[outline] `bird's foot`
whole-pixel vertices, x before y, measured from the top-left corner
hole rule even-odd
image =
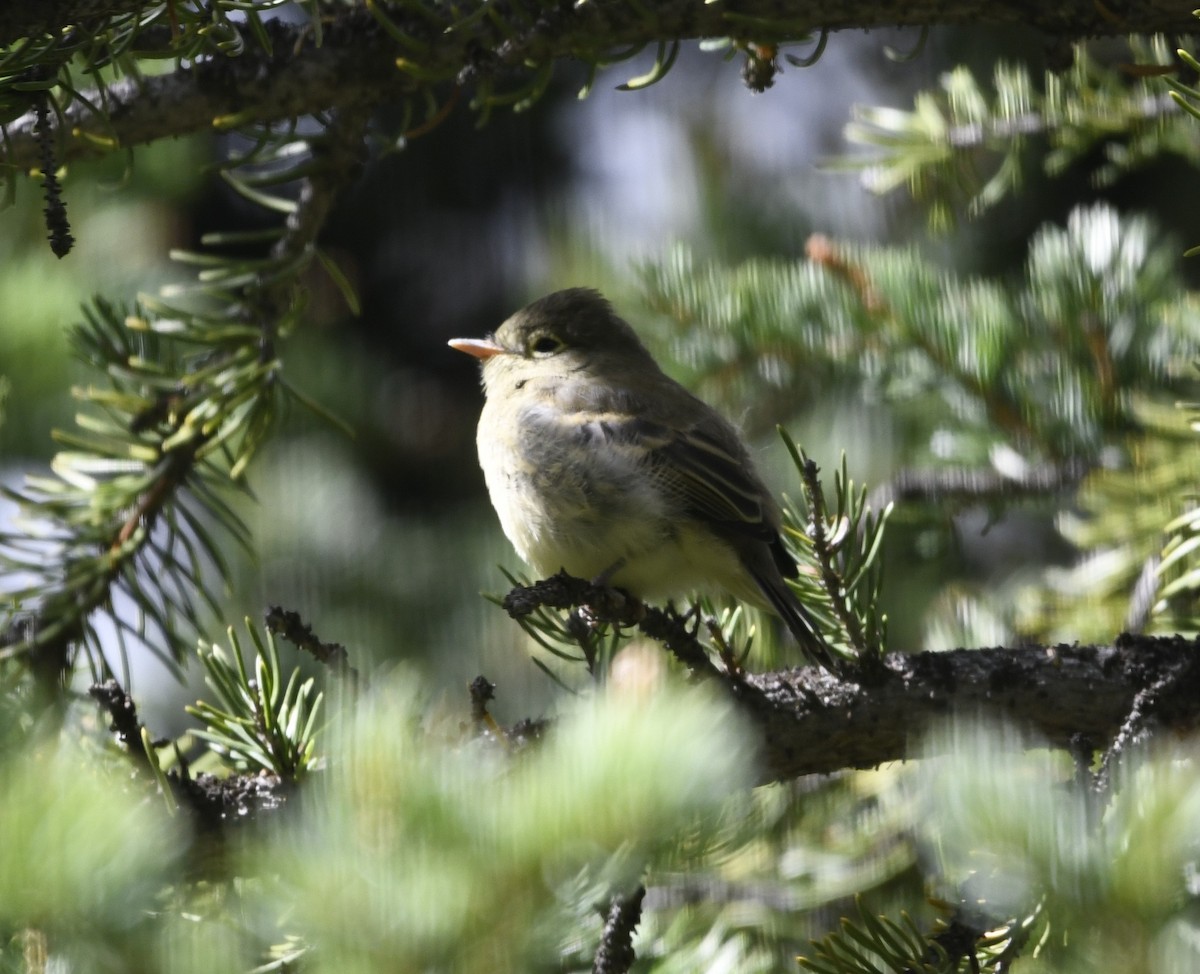
[[[644,603],[624,589],[613,587],[609,582],[613,574],[620,568],[622,563],[618,562],[591,581],[586,604],[580,606],[580,611],[595,624],[607,622],[622,628],[636,625],[645,615]]]

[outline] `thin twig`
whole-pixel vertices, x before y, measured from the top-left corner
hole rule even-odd
[[[1113,769],[1123,755],[1152,734],[1160,711],[1172,695],[1181,692],[1189,693],[1200,663],[1193,657],[1180,660],[1159,673],[1152,683],[1139,689],[1134,696],[1125,718],[1104,755],[1095,777],[1094,789],[1098,795],[1106,795],[1111,787]]]
[[[506,742],[506,735],[488,710],[488,703],[495,698],[495,686],[482,675],[478,675],[469,685],[469,690],[471,705],[471,718],[477,735],[482,736],[489,732],[497,741]]]
[[[135,704],[132,698],[115,679],[110,679],[89,688],[89,695],[104,707],[110,718],[110,729],[115,733],[132,760],[139,766],[150,769],[151,763],[143,745],[143,733],[144,725],[140,722]]]
[[[285,639],[301,650],[307,652],[320,662],[328,666],[336,674],[357,680],[357,670],[349,664],[349,654],[342,644],[322,641],[303,620],[299,613],[276,606],[270,606],[265,617],[265,624],[268,630]]]
[[[529,615],[542,606],[558,609],[573,609],[585,607],[593,620],[625,628],[636,626],[641,633],[661,643],[697,675],[718,676],[722,673],[712,662],[697,635],[696,625],[688,625],[692,615],[681,615],[673,608],[651,607],[617,589],[599,585],[560,572],[555,575],[527,586],[515,586],[500,603],[512,618],[519,619]]]
[[[811,458],[805,457],[800,470],[803,487],[811,517],[810,539],[820,572],[822,585],[829,597],[834,613],[857,653],[859,660],[864,660],[871,656],[860,620],[847,601],[844,582],[836,562],[836,555],[829,545],[826,524],[827,513],[817,464]]]

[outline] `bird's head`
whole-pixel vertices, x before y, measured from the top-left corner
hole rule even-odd
[[[451,339],[450,346],[479,358],[483,364],[485,385],[490,385],[493,377],[503,374],[563,374],[585,371],[600,375],[619,375],[624,370],[658,368],[632,328],[616,314],[610,303],[596,289],[572,288],[547,295],[512,315],[491,336],[481,339]]]

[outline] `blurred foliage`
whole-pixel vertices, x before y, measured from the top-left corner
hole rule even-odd
[[[0,961],[6,970],[33,970],[57,962],[77,971],[116,971],[151,962],[156,913],[170,884],[178,879],[181,860],[187,848],[187,832],[139,788],[131,786],[125,761],[84,746],[11,722],[12,710],[7,705],[2,716],[4,749],[0,762],[0,784],[5,796],[0,821],[6,836],[0,856]]]
[[[864,183],[880,194],[903,187],[926,205],[931,228],[947,231],[964,208],[973,217],[1009,198],[1020,188],[1027,168],[1040,162],[1049,176],[1061,175],[1075,165],[1090,164],[1095,186],[1110,186],[1120,175],[1171,153],[1194,163],[1200,160],[1200,140],[1193,120],[1179,111],[1180,97],[1194,89],[1180,80],[1196,70],[1160,37],[1130,39],[1128,58],[1108,52],[1098,56],[1085,43],[1073,46],[1073,62],[1068,72],[1046,71],[1036,84],[1026,66],[1000,63],[987,88],[964,66],[957,67],[943,75],[939,91],[919,95],[911,111],[874,107],[863,108],[846,129],[847,139],[877,150],[868,156],[843,158],[838,165],[863,171]],[[1163,75],[1172,84],[1174,91],[1164,89]]]
[[[1196,630],[1198,585],[1191,529],[1197,515],[1195,486],[1200,479],[1200,452],[1197,448],[1195,428],[1181,410],[1141,404],[1141,432],[1128,439],[1129,464],[1094,471],[1082,482],[1074,507],[1058,513],[1058,530],[1082,555],[1073,566],[1047,570],[1041,586],[1027,589],[1021,596],[1021,629],[1044,635],[1048,642],[1060,639],[1104,640],[1113,632],[1128,629],[1165,633]]]
[[[27,185],[0,215],[5,228],[0,238],[0,366],[14,400],[20,403],[21,422],[0,427],[0,450],[4,458],[49,457],[52,447],[45,431],[71,421],[71,400],[61,392],[81,376],[69,353],[69,333],[62,323],[77,320],[80,307],[97,293],[120,294],[153,290],[177,274],[169,259],[170,248],[180,245],[186,229],[179,210],[197,195],[211,143],[205,136],[157,143],[138,152],[136,176],[130,159],[118,156],[74,163],[65,178],[77,240],[68,274],[46,246],[42,203]]]
[[[685,371],[684,380],[710,400],[728,400],[728,384],[747,374],[757,377],[759,390],[748,425],[804,407],[835,387],[853,383],[863,395],[893,404],[898,420],[927,430],[926,454],[959,464],[983,464],[1004,443],[1030,463],[1075,456],[1095,463],[1103,449],[1138,425],[1132,409],[1136,390],[1157,390],[1164,399],[1188,384],[1192,358],[1200,352],[1200,309],[1180,281],[1176,249],[1143,216],[1123,217],[1109,206],[1075,210],[1064,228],[1044,227],[1031,242],[1021,278],[997,280],[963,276],[934,264],[915,248],[855,247],[813,238],[806,262],[760,259],[738,264],[698,263],[681,247],[667,261],[646,263],[641,271],[646,303],[662,317],[662,342]],[[930,415],[942,420],[931,431]]]
[[[279,906],[313,947],[311,962],[317,969],[360,972],[389,970],[518,971],[551,966],[573,928],[574,909],[636,884],[650,863],[697,861],[717,834],[717,815],[728,802],[741,803],[754,766],[748,741],[733,710],[708,696],[664,691],[649,699],[611,697],[577,704],[558,721],[551,739],[513,763],[506,758],[502,741],[443,741],[420,727],[420,705],[410,686],[395,678],[355,703],[337,734],[331,774],[306,797],[301,818],[263,851],[263,866],[280,875]]]
[[[1067,763],[1008,729],[962,720],[930,736],[929,758],[921,763],[911,783],[926,822],[932,852],[946,884],[959,883],[981,915],[1012,924],[1036,915],[1039,948],[1030,959],[1028,970],[1087,971],[1116,962],[1127,970],[1166,971],[1190,969],[1196,961],[1195,869],[1200,842],[1196,829],[1200,784],[1192,755],[1166,741],[1128,760],[1109,799],[1068,786],[1072,773]]]
[[[1033,238],[1021,278],[969,278],[934,266],[915,249],[844,247],[815,239],[807,262],[757,259],[732,266],[694,261],[685,250],[641,269],[646,303],[660,315],[658,338],[685,370],[684,381],[711,400],[731,400],[729,383],[742,374],[759,378],[750,426],[798,406],[798,387],[814,402],[833,391],[851,390],[886,407],[897,439],[914,444],[909,461],[921,469],[931,513],[944,513],[947,499],[960,509],[979,503],[1003,511],[1023,497],[1051,497],[1086,475],[1075,509],[1062,505],[1060,533],[1081,555],[1070,573],[1054,566],[1008,610],[1007,628],[1038,639],[1105,639],[1125,627],[1146,560],[1168,555],[1163,572],[1149,574],[1150,593],[1137,592],[1148,608],[1128,624],[1164,632],[1193,628],[1196,596],[1194,547],[1176,539],[1166,553],[1168,525],[1192,509],[1200,461],[1194,435],[1174,402],[1197,386],[1193,363],[1200,354],[1200,317],[1196,300],[1179,279],[1177,254],[1148,219],[1097,206],[1072,212],[1065,228],[1046,227]],[[997,609],[966,609],[978,622]],[[978,634],[983,644],[996,642],[994,629]],[[964,631],[956,645],[982,644]]]

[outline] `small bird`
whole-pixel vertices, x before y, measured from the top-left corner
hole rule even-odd
[[[490,495],[504,531],[522,559],[542,578],[564,569],[568,574],[618,587],[641,599],[723,588],[738,599],[775,609],[807,655],[830,666],[834,655],[784,578],[797,578],[798,568],[781,541],[779,509],[755,470],[747,449],[732,424],[662,371],[632,329],[597,290],[574,287],[548,295],[517,312],[486,339],[451,339],[450,346],[480,359],[485,399],[477,434],[478,455]]]

